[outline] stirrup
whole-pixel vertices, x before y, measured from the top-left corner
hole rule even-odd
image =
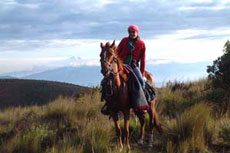
[[[107,105],[104,105],[101,110],[101,113],[105,115],[109,115],[110,113],[110,112]]]

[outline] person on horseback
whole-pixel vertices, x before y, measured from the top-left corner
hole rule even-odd
[[[139,34],[139,27],[136,25],[130,25],[128,28],[128,32],[129,36],[122,39],[118,46],[118,54],[119,58],[123,60],[124,64],[127,64],[132,67],[132,68],[134,72],[141,84],[143,89],[145,89],[144,72],[145,74],[145,60],[146,52],[145,43],[140,39]],[[140,69],[139,66],[139,61],[140,63]]]
[[[101,82],[101,102],[105,101],[105,103],[101,110],[104,115],[109,115],[113,118],[115,125],[118,137],[118,141],[121,145],[121,148],[123,148],[121,137],[121,131],[119,123],[119,118],[118,113],[121,112],[124,114],[124,118],[126,137],[125,139],[129,150],[130,150],[129,139],[129,119],[130,109],[132,109],[139,119],[141,124],[140,129],[140,137],[137,143],[141,145],[144,144],[145,136],[145,128],[146,124],[145,117],[145,113],[149,113],[149,133],[148,146],[152,148],[153,140],[153,127],[156,126],[157,130],[162,134],[162,128],[157,116],[156,109],[156,93],[154,79],[151,73],[145,71],[145,62],[146,50],[144,42],[140,39],[139,34],[139,29],[137,25],[130,25],[128,28],[128,37],[124,37],[116,48],[115,44],[114,40],[111,46],[109,42],[104,45],[102,42],[100,46],[101,48],[100,58],[101,66],[101,71],[104,77]],[[146,77],[146,83],[144,78],[144,77]],[[140,68],[138,67],[140,62]]]

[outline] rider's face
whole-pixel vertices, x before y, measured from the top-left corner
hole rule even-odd
[[[131,30],[128,31],[129,35],[130,38],[133,39],[137,38],[138,35],[136,31],[131,29]]]

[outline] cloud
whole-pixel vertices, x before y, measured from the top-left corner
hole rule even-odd
[[[228,10],[230,9],[230,1],[228,0],[217,0],[219,1],[215,0],[189,0],[190,4],[183,6],[182,6],[178,9],[185,11],[193,11],[193,12],[198,10],[213,11]]]
[[[109,40],[89,39],[54,39],[52,40],[3,40],[5,41],[1,40],[0,41],[3,45],[0,46],[0,59],[11,58],[48,58],[61,57],[80,56],[86,58],[97,58],[99,57],[100,49],[100,42],[106,42]]]
[[[145,40],[147,58],[152,59],[163,59],[157,62],[173,61],[174,62],[189,63],[205,61],[212,61],[223,54],[222,50],[225,42],[229,39],[230,33],[229,29],[220,29],[215,31],[197,30],[192,29],[188,30],[178,30],[171,34],[162,35],[157,38],[153,39],[149,39]]]
[[[219,2],[209,0],[199,1],[195,0],[187,1],[172,1],[166,0],[160,1],[153,1],[147,0],[143,1],[117,0],[95,0],[97,1],[87,0],[83,1],[75,0],[70,1],[68,0],[49,0],[45,1],[39,0],[35,1],[23,0],[4,0],[0,2],[0,39],[36,39],[80,39],[84,38],[105,39],[120,39],[125,35],[127,35],[126,29],[128,25],[134,23],[139,25],[141,30],[141,36],[144,38],[153,38],[160,35],[170,33],[179,30],[195,28],[196,29],[206,29],[210,30],[222,27],[228,27],[230,23],[228,20],[229,1],[223,0]]]
[[[13,58],[19,59],[26,58],[46,58],[80,56],[88,59],[97,58],[100,51],[99,43],[114,40],[118,42],[125,36],[127,36],[127,27],[131,24],[137,24],[140,28],[140,36],[146,43],[148,51],[148,58],[152,58],[155,63],[159,63],[169,61],[192,61],[213,60],[222,53],[223,44],[230,35],[229,29],[230,25],[229,15],[230,7],[230,0],[190,0],[186,1],[180,0],[175,1],[167,0],[158,0],[154,1],[148,0],[86,0],[82,1],[78,0],[33,0],[0,0],[0,59]],[[194,53],[199,54],[204,51],[199,57],[191,56]]]
[[[22,52],[31,51],[35,52],[42,49],[56,48],[60,48],[74,46],[74,45],[78,46],[76,45],[80,44],[73,40],[0,40],[0,42],[2,45],[1,44],[0,49],[2,52],[13,51],[20,51]]]

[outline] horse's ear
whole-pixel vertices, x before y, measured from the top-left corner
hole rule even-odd
[[[107,47],[110,47],[110,45],[111,47],[110,42],[108,42],[104,45]]]
[[[110,47],[113,48],[115,45],[115,39]]]
[[[100,47],[103,48],[104,46],[104,44],[102,43],[100,43]]]

